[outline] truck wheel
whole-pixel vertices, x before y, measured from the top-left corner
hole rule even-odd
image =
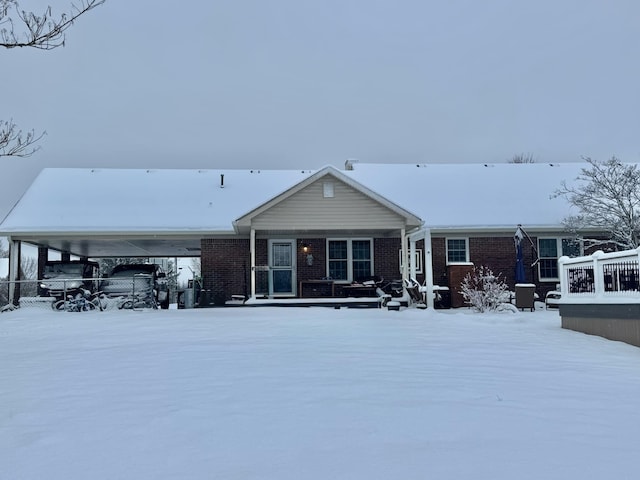
[[[161,303],[161,309],[167,309],[169,308],[170,300],[168,292],[167,293],[167,298],[162,302]]]

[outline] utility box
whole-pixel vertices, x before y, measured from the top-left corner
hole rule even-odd
[[[535,300],[535,284],[516,284],[515,286],[516,308],[523,310],[526,309],[530,309],[531,312],[535,310],[534,300]]]

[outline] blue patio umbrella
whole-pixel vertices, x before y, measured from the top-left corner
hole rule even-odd
[[[515,280],[515,283],[525,283],[526,280],[525,275],[524,263],[522,246],[522,242],[524,235],[519,225],[514,235],[514,239],[516,251]]]

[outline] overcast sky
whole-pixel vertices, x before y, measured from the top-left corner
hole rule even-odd
[[[329,164],[341,166],[348,157],[368,162],[504,162],[517,153],[532,154],[539,162],[577,161],[584,155],[602,159],[615,155],[626,161],[639,161],[640,96],[638,92],[640,3],[635,0],[540,0],[533,2],[506,0],[477,1],[373,0],[235,0],[179,2],[109,0],[69,29],[65,47],[53,51],[1,50],[2,92],[0,118],[11,118],[23,128],[48,131],[41,150],[29,160],[0,159],[16,192],[43,166],[218,168],[223,167],[280,168],[317,168]],[[40,9],[46,2],[22,0],[22,9]],[[57,13],[69,3],[54,1]]]

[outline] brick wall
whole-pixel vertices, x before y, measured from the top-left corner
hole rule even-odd
[[[201,243],[201,259],[203,288],[211,297],[215,305],[222,305],[234,295],[238,294],[248,296],[250,292],[250,243],[248,239],[203,239]],[[297,265],[297,280],[321,279],[326,276],[326,238],[305,238],[296,240],[295,248]],[[374,243],[374,274],[388,280],[400,278],[398,253],[400,246],[400,238],[375,238]],[[268,239],[256,239],[256,265],[268,265]],[[267,272],[256,272],[256,293],[263,294],[268,292]],[[303,242],[308,245],[309,253],[305,254],[302,249]],[[307,255],[312,255],[312,261],[308,261]]]
[[[306,238],[297,240],[297,277],[298,281],[302,280],[321,279],[327,275],[326,270],[326,240],[323,238]],[[308,247],[308,254],[304,253],[301,244],[305,243]],[[309,266],[308,255],[312,257],[311,264]]]
[[[201,244],[201,265],[204,293],[209,296],[215,305],[223,305],[225,301],[231,299],[231,295],[237,294],[244,295],[250,295],[250,244],[248,239],[202,239]]]
[[[515,290],[515,246],[512,236],[502,237],[469,237],[469,247],[470,261],[476,266],[486,265],[496,274],[502,274],[503,279],[510,289]],[[449,287],[452,293],[459,290],[460,279],[450,280],[446,260],[446,249],[445,238],[437,237],[432,239],[432,251],[434,270],[434,284]],[[539,282],[537,266],[530,267],[537,257],[530,244],[526,241],[523,248],[526,282],[536,284],[536,292],[542,301],[546,293],[555,289],[556,282]],[[532,236],[532,240],[537,246],[537,238]]]
[[[399,262],[399,251],[401,248],[401,243],[400,238],[374,238],[374,275],[381,277],[388,281],[401,278]]]
[[[512,291],[515,287],[515,268],[516,254],[514,241],[512,237],[480,237],[469,239],[469,246],[470,260],[478,267],[483,265],[488,267],[492,270],[494,274],[501,274],[501,277]],[[526,283],[534,283],[537,279],[537,268],[528,268],[533,263],[532,254],[532,249],[527,245],[523,245],[523,251]]]
[[[202,260],[203,288],[210,292],[213,302],[220,306],[234,294],[248,295],[250,291],[250,256],[248,239],[202,239]],[[470,259],[475,266],[485,265],[492,269],[496,274],[501,273],[509,288],[514,289],[515,283],[515,249],[512,237],[473,237],[469,239]],[[306,238],[296,240],[297,280],[321,279],[326,276],[326,238]],[[374,274],[387,280],[400,279],[401,275],[399,267],[399,251],[401,247],[400,238],[374,238]],[[449,287],[453,296],[459,289],[461,278],[450,279],[451,272],[446,263],[445,238],[435,236],[432,240],[432,255],[434,275],[434,284]],[[535,258],[531,246],[525,245],[524,252],[527,282],[537,283],[536,291],[542,300],[546,292],[555,288],[555,283],[538,283],[537,267],[529,267]],[[256,239],[256,265],[268,265],[268,241],[264,239]],[[257,293],[266,293],[266,272],[259,272],[257,276]],[[306,243],[313,258],[310,266],[301,247],[301,243]],[[416,248],[424,248],[420,241]],[[420,275],[418,280],[423,282],[424,276]]]

